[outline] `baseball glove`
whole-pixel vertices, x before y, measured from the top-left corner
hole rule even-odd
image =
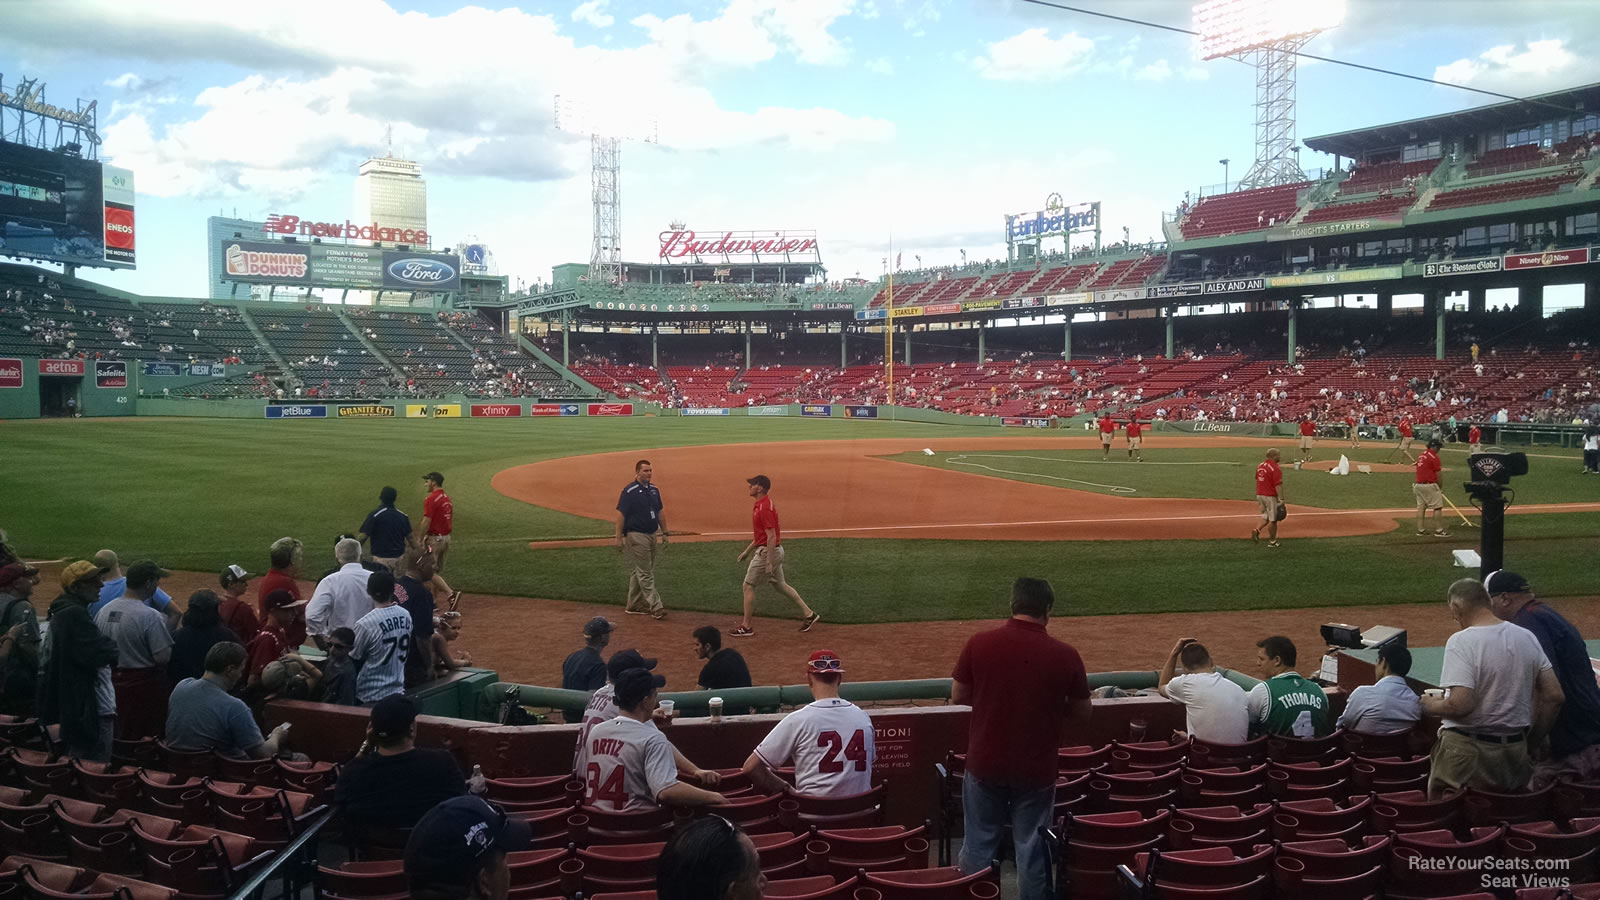
[[[1287,506],[1281,503],[1277,506],[1276,521],[1280,522],[1286,519],[1287,515]]]

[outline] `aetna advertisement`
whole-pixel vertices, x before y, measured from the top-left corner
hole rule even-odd
[[[436,254],[423,251],[402,251],[353,245],[229,240],[223,242],[224,280],[266,284],[279,283],[317,287],[407,291],[452,292],[460,289],[460,258],[452,254]]]

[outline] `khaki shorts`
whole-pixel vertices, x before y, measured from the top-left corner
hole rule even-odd
[[[1533,771],[1526,741],[1503,743],[1481,741],[1453,729],[1441,728],[1431,753],[1431,763],[1427,785],[1430,798],[1437,799],[1447,791],[1469,786],[1500,792],[1519,792],[1527,786]]]
[[[763,546],[756,549],[750,561],[744,580],[744,584],[755,585],[767,582],[777,587],[786,584],[783,568],[785,552],[781,545],[769,551],[768,547]],[[770,551],[773,555],[772,571],[769,576],[765,570],[767,555]]]
[[[1414,439],[1414,437],[1401,436],[1399,448],[1402,452],[1409,451],[1412,446]]]
[[[1436,510],[1442,509],[1444,504],[1442,491],[1437,483],[1418,483],[1413,485],[1417,507],[1419,511],[1431,509]]]
[[[1280,498],[1276,496],[1256,495],[1260,509],[1262,518],[1269,522],[1277,521],[1277,514],[1280,504]]]
[[[1132,450],[1140,449],[1142,438],[1138,437],[1133,437],[1128,439],[1128,447]]]
[[[452,535],[427,535],[426,544],[433,549],[436,562],[436,572],[442,574],[445,570],[446,559],[451,543]]]
[[[1313,437],[1302,435],[1300,438],[1299,448],[1305,450],[1309,450],[1313,448]]]
[[[1100,432],[1099,436],[1100,440],[1103,445],[1110,445],[1113,441],[1114,437],[1114,433]]]

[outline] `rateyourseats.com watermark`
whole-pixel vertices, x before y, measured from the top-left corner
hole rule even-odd
[[[1487,889],[1562,888],[1570,886],[1570,860],[1526,857],[1493,856],[1477,858],[1466,858],[1446,855],[1432,858],[1413,856],[1408,858],[1407,866],[1410,870],[1435,872],[1454,871],[1475,871],[1480,873],[1480,888]]]

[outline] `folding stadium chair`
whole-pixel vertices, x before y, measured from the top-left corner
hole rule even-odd
[[[217,755],[210,751],[186,751],[173,749],[162,740],[158,744],[163,770],[186,778],[190,777],[201,778],[210,777],[216,774]]]
[[[1328,798],[1289,801],[1278,804],[1276,813],[1273,817],[1273,834],[1280,840],[1298,840],[1348,835],[1353,836],[1365,833],[1372,815],[1374,800],[1370,797],[1354,798],[1346,804],[1341,805]]]
[[[1506,842],[1508,854],[1555,860],[1566,860],[1565,864],[1554,868],[1575,881],[1587,880],[1600,873],[1600,860],[1596,856],[1600,851],[1600,817],[1569,820],[1566,831],[1554,821],[1514,824],[1509,827]],[[1512,847],[1514,841],[1523,842],[1527,847]]]
[[[139,794],[135,801],[136,807],[154,814],[187,822],[210,821],[209,805],[210,799],[203,779],[184,777],[166,772],[140,770],[136,775],[139,786]]]
[[[747,833],[764,833],[789,830],[781,825],[779,804],[785,795],[751,795],[747,797],[737,797],[724,804],[708,808],[736,825]]]
[[[131,805],[138,794],[139,788],[136,771],[116,762],[110,764],[90,761],[72,760],[71,765],[81,795],[89,800],[115,808]]]
[[[1372,823],[1376,831],[1426,831],[1453,827],[1460,817],[1465,795],[1462,791],[1451,792],[1438,800],[1430,800],[1423,791],[1384,792],[1373,796]]]
[[[805,832],[793,833],[779,831],[749,836],[756,849],[763,873],[770,881],[801,877],[806,874],[806,843],[811,840],[811,835]]]
[[[1205,769],[1227,767],[1248,768],[1267,761],[1267,738],[1263,736],[1241,744],[1227,744],[1190,738],[1189,767]]]
[[[8,755],[20,786],[37,792],[70,795],[75,792],[74,775],[70,759],[53,757],[48,752],[12,747]]]
[[[859,882],[857,877],[853,875],[842,880],[829,876],[816,876],[779,880],[769,880],[763,898],[783,898],[783,900],[853,900]]]
[[[1476,869],[1434,869],[1422,862],[1427,858],[1414,847],[1397,845],[1391,849],[1389,873],[1384,892],[1386,898],[1394,900],[1431,900],[1469,893],[1481,886],[1481,872]]]
[[[834,828],[866,827],[881,824],[883,813],[882,804],[887,790],[885,784],[880,784],[861,794],[838,797],[814,797],[798,794],[782,799],[779,804],[781,822],[784,828],[791,831],[800,830],[812,826]]]
[[[1473,825],[1486,825],[1496,823],[1509,823],[1516,824],[1546,820],[1551,817],[1556,786],[1552,783],[1540,790],[1511,793],[1493,792],[1469,787],[1463,800],[1463,810],[1467,823]]]
[[[992,867],[966,876],[954,867],[882,872],[866,872],[861,875],[863,885],[879,890],[884,900],[964,900],[983,896],[984,892],[973,893],[973,885],[987,883],[998,889],[998,867]],[[988,896],[998,897],[998,890]]]
[[[578,808],[587,819],[587,843],[626,844],[665,840],[673,830],[675,822],[673,809],[666,807],[640,812],[620,813],[586,806]],[[686,809],[682,815],[692,815]]]
[[[1059,748],[1057,754],[1059,774],[1078,774],[1097,770],[1111,762],[1111,755],[1114,745],[1108,744],[1100,747],[1074,746]]]
[[[1065,819],[1062,827],[1066,840],[1087,844],[1124,845],[1144,842],[1165,834],[1172,814],[1170,810],[1162,809],[1147,817],[1137,812],[1129,811],[1072,816]]]
[[[509,812],[540,810],[577,807],[581,804],[584,792],[582,783],[573,779],[569,774],[542,778],[486,779],[486,795],[489,800],[499,804]]]
[[[1337,758],[1347,755],[1343,747],[1344,737],[1344,729],[1336,729],[1325,737],[1312,738],[1270,737],[1267,743],[1268,758],[1278,762],[1332,761]]]
[[[1165,771],[1183,764],[1187,759],[1189,746],[1187,741],[1175,744],[1162,741],[1131,743],[1115,743],[1111,746],[1110,772],[1121,772],[1140,769]]]
[[[401,860],[386,861],[361,861],[345,862],[334,868],[319,865],[317,869],[317,884],[322,895],[331,894],[352,900],[367,900],[371,898],[404,897],[409,895],[409,886]]]
[[[1386,875],[1386,866],[1379,865],[1360,873],[1342,877],[1316,878],[1308,876],[1305,862],[1299,858],[1280,855],[1274,862],[1273,880],[1276,896],[1298,900],[1358,900],[1379,895]]]
[[[583,889],[586,894],[610,893],[648,889],[655,884],[661,852],[666,842],[623,844],[608,844],[576,849],[577,859],[583,863]]]

